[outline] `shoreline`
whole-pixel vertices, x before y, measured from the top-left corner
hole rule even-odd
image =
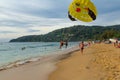
[[[0,56],[1,54],[0,58],[1,62],[0,60],[0,70],[4,70],[2,69],[7,67],[6,66],[10,67],[14,64],[18,65],[20,64],[24,64],[28,62],[28,63],[34,61],[32,60],[37,61],[37,59],[41,59],[42,57],[52,55],[50,54],[55,54],[62,51],[67,50],[63,47],[62,49],[59,49],[59,44],[58,42],[54,42],[42,43],[40,41],[39,45],[38,43],[33,43],[29,42],[31,43],[3,43],[0,47]],[[72,47],[76,45],[77,42],[70,42],[68,47],[67,49]],[[23,48],[25,47],[25,48],[23,51],[22,48]]]
[[[44,61],[46,58],[54,56],[59,56],[64,54],[68,54],[68,53],[72,52],[77,49],[77,46],[72,46],[74,47],[70,47],[66,49],[56,52],[53,52],[47,55],[40,56],[36,57],[26,58],[28,59],[19,60],[12,62],[9,63],[5,65],[1,66],[0,67],[0,71],[6,70],[9,69],[16,67],[17,67],[31,63],[39,61]],[[57,54],[56,55],[56,53],[57,53]]]
[[[48,77],[50,73],[54,71],[56,68],[55,64],[62,59],[66,58],[72,53],[78,51],[78,47],[74,46],[76,47],[69,48],[66,50],[64,50],[56,54],[52,54],[47,56],[41,57],[43,58],[32,58],[34,59],[19,62],[19,61],[15,63],[11,64],[6,67],[0,68],[0,79],[3,80],[10,79],[8,80],[13,80],[15,77],[16,79],[15,75],[17,76],[23,76],[25,77],[24,75],[22,75],[22,73],[22,72],[20,72],[18,71],[23,71],[23,72],[24,74],[25,73],[27,72],[24,72],[23,70],[25,69],[26,71],[30,71],[30,72],[26,74],[28,75],[32,75],[30,74],[34,72],[34,70],[29,69],[30,66],[32,68],[33,66],[37,68],[34,69],[39,69],[35,72],[38,72],[37,76],[39,73],[40,75],[38,76],[36,77],[39,77],[41,74],[41,77],[43,76],[42,80],[47,80],[46,78]],[[10,74],[13,78],[9,78]],[[21,78],[17,79],[17,80],[21,79],[20,80],[23,78],[19,77]],[[40,71],[42,71],[42,73],[40,74]],[[39,80],[39,78],[35,79],[38,80]],[[31,79],[33,78],[29,79],[29,80],[33,80]],[[35,65],[38,64],[37,66]],[[27,77],[28,77],[27,75],[26,78]],[[7,76],[9,77],[6,77]]]

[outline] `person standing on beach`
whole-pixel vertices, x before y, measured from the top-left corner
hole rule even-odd
[[[82,55],[83,54],[84,44],[83,40],[79,45]]]

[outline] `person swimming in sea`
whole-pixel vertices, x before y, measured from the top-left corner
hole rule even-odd
[[[22,47],[21,50],[25,50],[26,48],[27,47]]]

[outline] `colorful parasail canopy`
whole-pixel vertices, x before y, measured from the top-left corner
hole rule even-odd
[[[72,0],[74,1],[70,4],[68,12],[68,17],[73,21],[79,20],[85,22],[91,22],[95,20],[96,20],[97,15],[97,11],[95,5],[89,0]]]

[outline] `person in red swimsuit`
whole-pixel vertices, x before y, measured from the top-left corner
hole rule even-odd
[[[62,39],[60,42],[60,50],[64,44],[64,41]]]

